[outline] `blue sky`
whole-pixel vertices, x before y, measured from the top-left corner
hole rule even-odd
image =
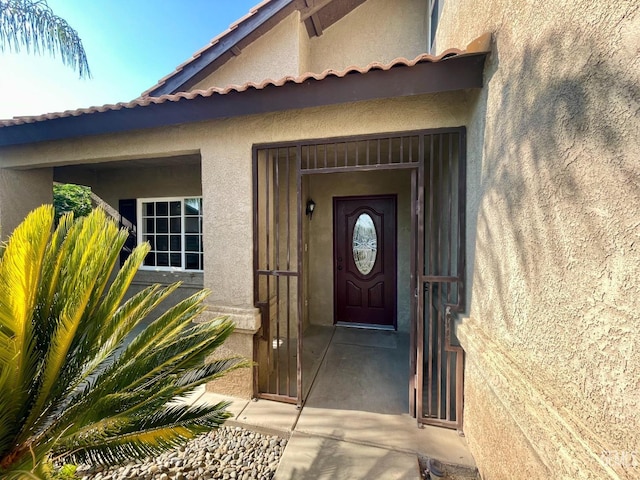
[[[132,100],[188,58],[236,20],[244,15],[261,0],[48,0],[48,4],[56,14],[64,18],[79,34],[86,50],[93,79],[79,80],[76,72],[63,65],[59,58],[52,58],[47,54],[40,56],[22,52],[18,54],[0,51],[0,118],[24,115],[33,115]]]

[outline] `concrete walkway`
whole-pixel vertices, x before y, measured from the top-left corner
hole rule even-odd
[[[417,457],[438,459],[457,474],[456,478],[475,478],[475,464],[464,439],[452,430],[434,427],[417,428],[416,420],[407,414],[406,378],[398,378],[399,364],[404,361],[403,348],[397,348],[403,339],[389,332],[372,333],[337,330],[325,352],[322,361],[316,363],[317,372],[307,372],[308,378],[313,379],[307,399],[301,411],[294,405],[263,400],[253,401],[226,397],[232,402],[229,410],[234,416],[226,424],[290,438],[275,476],[276,480],[305,479],[396,479],[417,480],[421,478]],[[192,397],[191,402],[218,402],[226,399],[219,395],[202,390]]]

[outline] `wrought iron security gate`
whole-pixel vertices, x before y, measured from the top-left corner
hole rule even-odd
[[[254,389],[257,396],[301,405],[302,399],[301,350],[302,308],[298,300],[302,298],[300,277],[302,257],[300,253],[301,229],[299,158],[297,146],[284,146],[264,149],[254,148],[254,298],[255,306],[260,309],[262,321],[260,329],[254,339]]]
[[[418,216],[418,265],[422,266],[418,276],[418,303],[417,322],[416,349],[416,394],[418,418],[421,423],[461,429],[462,425],[464,352],[455,335],[454,323],[456,313],[463,311],[464,305],[465,237],[465,133],[463,129],[432,135],[425,139],[425,158],[424,167],[421,171],[420,189],[424,188],[426,195],[418,194],[425,202],[419,201]]]
[[[421,423],[460,428],[462,420],[463,352],[456,339],[453,327],[454,315],[463,308],[465,163],[465,133],[463,128],[455,128],[346,138],[315,140],[254,147],[254,301],[262,316],[262,326],[255,338],[255,394],[259,397],[302,404],[302,334],[304,303],[303,268],[306,264],[303,251],[304,219],[303,205],[305,176],[344,172],[405,169],[411,172],[412,197],[411,248],[411,290],[415,292],[412,303],[409,391],[411,411]]]

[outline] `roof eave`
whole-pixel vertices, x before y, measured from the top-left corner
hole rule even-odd
[[[229,52],[236,46],[280,13],[289,6],[294,4],[296,0],[271,0],[263,6],[253,15],[240,23],[232,30],[223,35],[218,42],[204,49],[197,58],[191,59],[177,71],[171,74],[150,90],[144,92],[142,96],[158,96],[175,93],[183,90],[183,86],[188,84],[202,72],[206,71],[209,66]]]
[[[53,119],[0,128],[0,147],[18,145],[168,126],[224,118],[388,98],[402,97],[482,87],[484,65],[487,52],[459,55],[436,62],[419,63],[413,66],[398,66],[385,70],[372,70],[365,73],[352,73],[342,77],[331,76],[318,80],[310,78],[301,83],[286,83],[280,86],[270,85],[260,89],[250,89],[209,96],[135,107]]]

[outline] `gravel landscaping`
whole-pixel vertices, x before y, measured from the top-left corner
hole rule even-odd
[[[215,431],[199,436],[186,445],[167,452],[155,458],[137,462],[130,462],[125,465],[107,468],[99,467],[92,470],[78,470],[77,475],[84,480],[121,480],[130,479],[153,480],[221,479],[254,480],[268,480],[273,477],[288,440],[275,436],[264,435],[237,427],[224,426]]]

